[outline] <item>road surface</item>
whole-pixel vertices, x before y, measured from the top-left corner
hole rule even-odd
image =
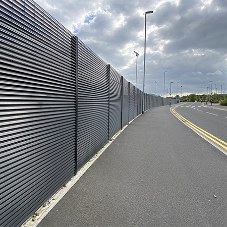
[[[204,136],[213,143],[214,143],[222,149],[223,149],[223,152],[227,152],[227,107],[216,104],[211,105],[198,102],[193,102],[195,103],[182,103],[178,105],[175,106],[173,111],[174,115],[176,113],[184,119],[184,122],[188,121],[192,124],[194,129],[200,129],[196,131],[198,132],[205,132],[205,134],[203,133],[203,137]]]

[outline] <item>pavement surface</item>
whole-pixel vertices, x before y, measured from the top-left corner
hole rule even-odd
[[[113,142],[62,199],[48,214],[37,227],[59,227],[94,226],[98,227],[117,226],[198,226],[226,226],[227,220],[227,157],[221,152],[199,136],[171,114],[169,107],[165,106],[151,109],[132,122]]]

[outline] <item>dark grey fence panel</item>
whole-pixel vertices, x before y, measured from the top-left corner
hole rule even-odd
[[[154,107],[155,107],[155,100],[154,96],[151,96],[151,108]]]
[[[147,94],[147,111],[149,108],[149,100],[150,96],[151,95]]]
[[[129,83],[129,105],[130,103],[129,108],[129,121],[133,120],[135,117],[135,88],[133,84]]]
[[[161,106],[160,99],[160,97],[156,96],[156,100],[157,106]]]
[[[107,66],[105,62],[92,51],[79,39],[78,48],[78,102],[77,143],[77,159],[78,169],[80,168],[96,153],[107,143],[108,139],[108,118],[109,96],[109,80],[107,72]]]
[[[122,96],[123,94],[122,101],[122,124],[123,128],[127,123],[128,125],[129,119],[129,100],[128,89],[129,91],[128,86],[128,82],[127,80],[123,78],[123,82],[122,87],[123,91],[122,94],[123,92]]]
[[[151,95],[148,95],[148,109],[152,108],[151,107]]]
[[[138,107],[138,115],[141,114],[142,114],[142,91],[139,90],[138,95],[138,100],[139,102]]]
[[[145,104],[144,110],[146,110],[144,111],[148,110],[148,102],[147,93],[144,94],[145,98],[144,96]]]
[[[151,95],[149,94],[147,94],[147,109],[150,109],[150,99]]]
[[[134,85],[134,118],[138,115],[137,110],[137,106],[138,102],[137,97],[137,89]]]
[[[157,104],[157,97],[156,96],[152,96],[154,97],[154,107],[155,107],[159,106]]]
[[[110,94],[109,113],[109,139],[113,137],[121,128],[121,92],[122,86],[121,81],[121,77],[114,68],[110,66],[110,85],[109,83],[110,90]]]
[[[136,87],[137,97],[136,95],[137,99],[137,117],[140,113],[141,109],[140,107],[141,103],[140,90],[137,88]]]
[[[1,140],[0,149],[0,193],[1,197],[0,204],[0,226],[19,226],[74,175],[75,161],[75,133],[76,129],[75,108],[75,81],[74,77],[75,69],[72,63],[72,59],[71,34],[38,6],[32,1],[1,1],[0,48],[1,59],[0,64],[1,71],[0,84],[0,107],[1,127],[0,136]]]
[[[159,102],[160,106],[163,106],[163,97],[159,97]]]

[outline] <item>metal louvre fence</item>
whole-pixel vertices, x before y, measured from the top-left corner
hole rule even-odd
[[[135,97],[136,99],[135,94],[135,86],[133,84],[129,83],[129,121],[133,120],[135,117],[135,106],[136,102]]]
[[[122,99],[122,90],[121,77],[113,67],[109,66],[110,70],[109,92],[109,138],[107,139],[111,139],[121,128],[122,127],[121,123],[121,119],[122,105],[121,107]]]
[[[126,79],[122,77],[122,129],[127,123],[128,125],[129,119],[129,92],[128,83]]]
[[[2,0],[0,10],[0,116],[0,124],[1,128],[0,135],[0,226],[9,227],[19,226],[56,192],[98,151],[121,129],[142,112],[142,92],[124,78],[111,66],[107,64],[80,40],[66,29],[32,0]],[[156,106],[169,105],[171,99],[166,99],[152,95],[144,94],[145,100],[144,106],[146,110]]]

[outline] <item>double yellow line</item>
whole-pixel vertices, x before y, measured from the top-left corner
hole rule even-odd
[[[216,109],[227,111],[227,109],[224,109],[218,108]]]
[[[183,117],[175,111],[176,110],[172,108],[171,110],[174,115],[180,120],[186,124],[188,126],[204,136],[206,138],[210,140],[219,146],[223,148],[227,151],[227,143],[223,141],[209,133],[197,126]]]

